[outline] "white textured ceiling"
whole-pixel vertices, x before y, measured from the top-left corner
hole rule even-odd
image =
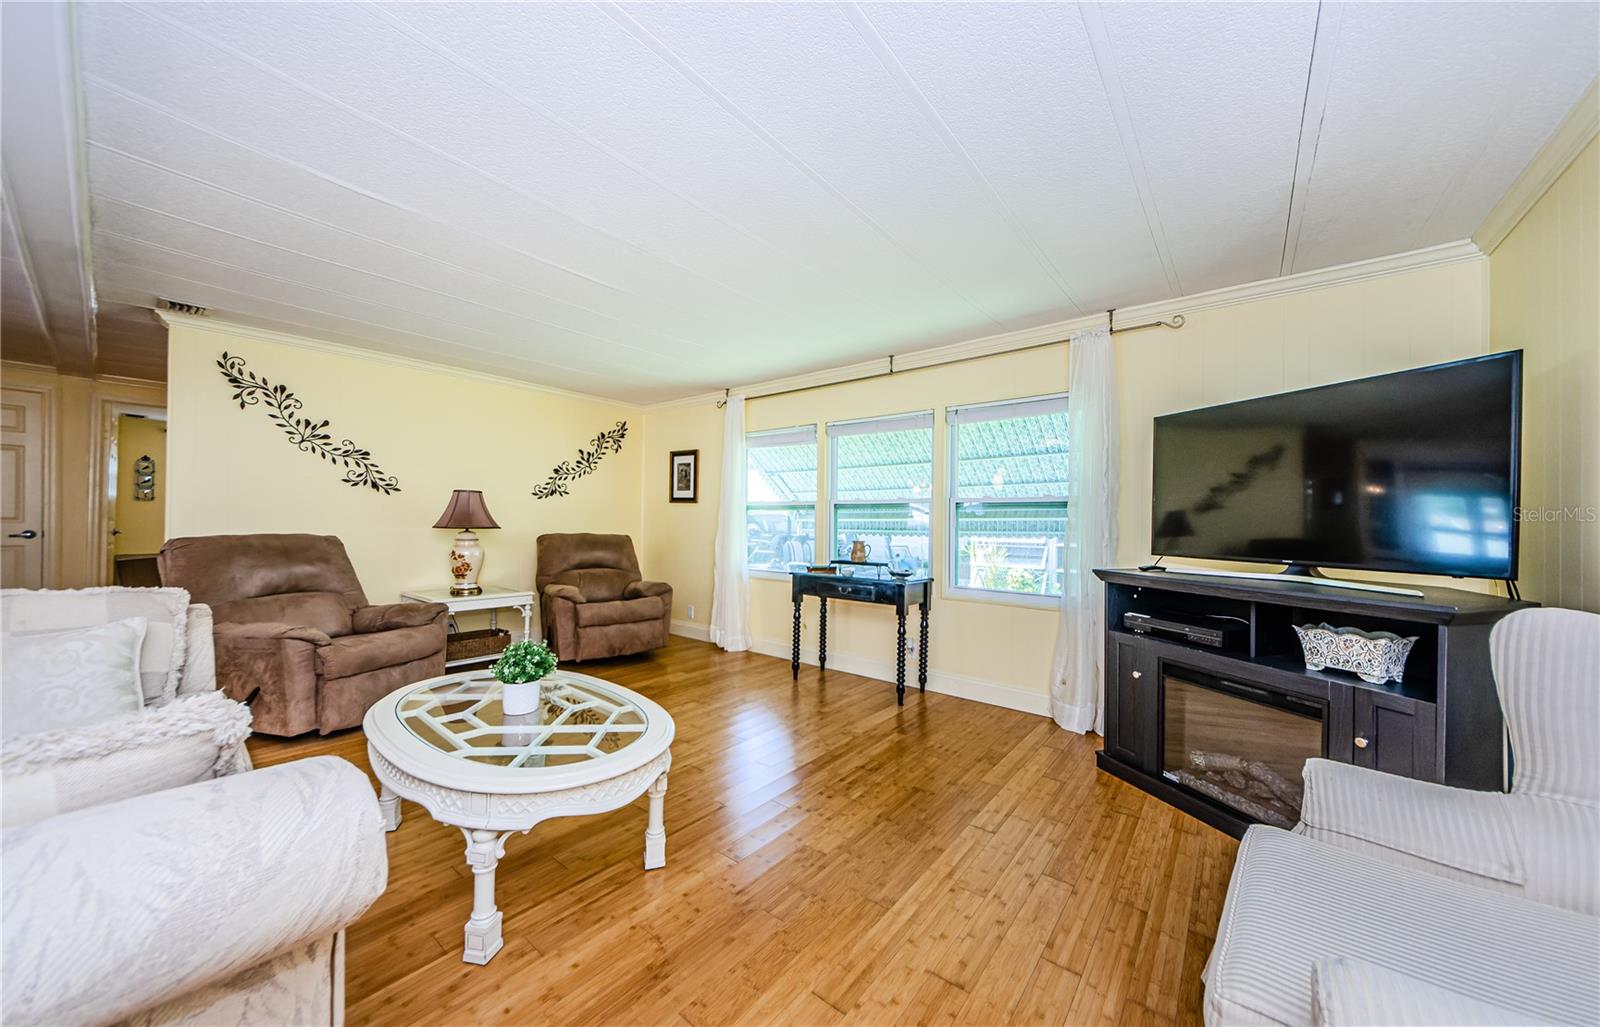
[[[147,307],[168,296],[255,324],[625,399],[648,402],[1464,238],[1474,230],[1599,70],[1597,5],[1579,4],[627,4],[93,4],[76,7],[96,286],[102,302]]]

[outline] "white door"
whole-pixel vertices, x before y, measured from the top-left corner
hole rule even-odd
[[[6,587],[43,588],[44,544],[44,463],[43,396],[37,393],[6,389],[0,391],[0,535],[0,582]]]

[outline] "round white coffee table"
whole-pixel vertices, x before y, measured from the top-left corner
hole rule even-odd
[[[629,804],[647,791],[650,795],[644,854],[645,870],[665,866],[663,804],[675,725],[664,709],[639,693],[586,675],[557,671],[544,679],[540,706],[529,714],[507,715],[501,705],[501,685],[484,670],[443,676],[398,689],[368,710],[363,722],[371,765],[381,785],[380,802],[388,831],[399,827],[401,797],[421,804],[438,821],[460,828],[466,840],[466,859],[474,874],[473,911],[465,926],[464,962],[486,964],[502,947],[502,916],[494,901],[495,872],[509,834],[528,831],[547,818],[608,812]]]

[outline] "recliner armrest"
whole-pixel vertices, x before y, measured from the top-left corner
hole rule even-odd
[[[557,598],[580,604],[587,601],[580,590],[576,586],[565,584],[550,584],[545,587],[544,594],[546,598]]]
[[[216,624],[214,628],[214,639],[220,644],[236,641],[257,640],[261,641],[282,640],[297,640],[320,646],[330,645],[332,640],[326,633],[311,627],[274,622],[226,622]]]
[[[672,591],[672,586],[667,583],[641,580],[631,583],[625,588],[623,598],[628,599],[665,595]]]
[[[403,628],[425,626],[436,623],[442,623],[449,613],[449,607],[440,603],[403,603],[367,606],[354,611],[352,621],[354,633],[364,634]]]
[[[1323,758],[1308,759],[1303,770],[1305,789],[1297,833],[1383,858],[1385,850],[1499,882],[1520,885],[1525,883],[1525,869],[1504,793],[1475,791],[1389,774]]]

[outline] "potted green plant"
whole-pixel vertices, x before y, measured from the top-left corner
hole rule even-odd
[[[508,645],[491,669],[491,673],[503,686],[502,706],[505,713],[513,715],[531,713],[539,707],[541,696],[540,681],[557,668],[557,657],[543,641],[520,641]]]

